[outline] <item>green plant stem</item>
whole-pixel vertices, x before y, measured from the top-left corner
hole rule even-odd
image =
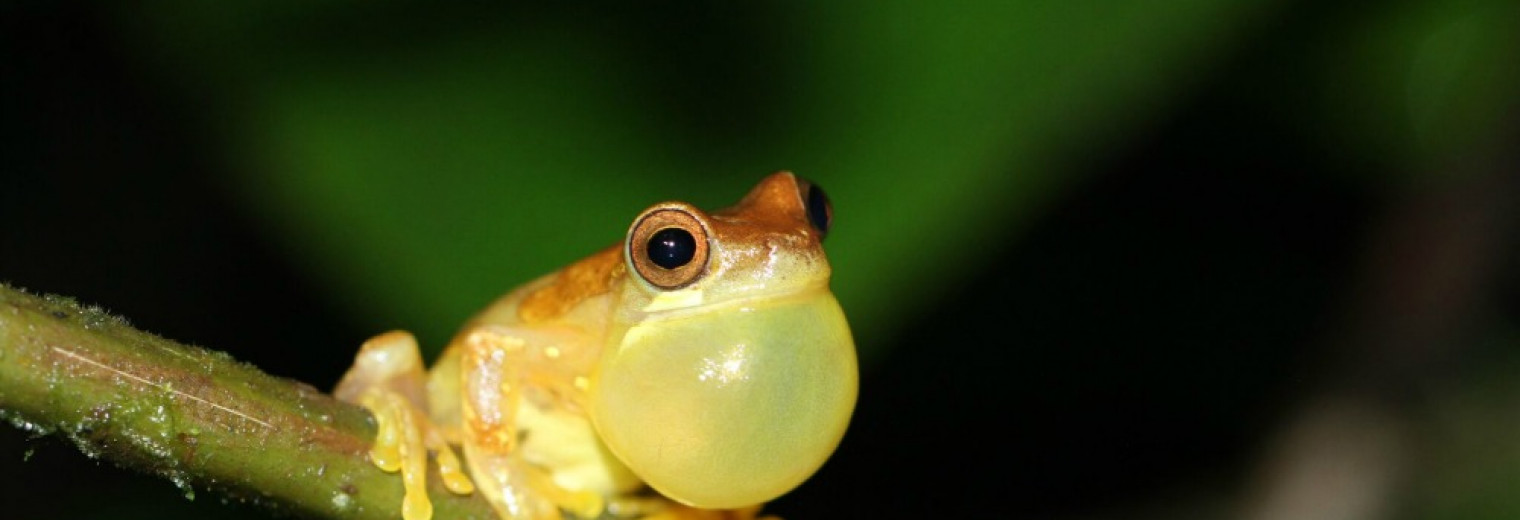
[[[39,434],[57,433],[73,440],[85,454],[165,477],[191,492],[196,485],[304,515],[338,518],[399,518],[402,488],[399,476],[382,472],[368,461],[367,450],[376,430],[364,409],[339,401],[306,384],[272,377],[223,353],[179,344],[129,327],[122,319],[61,297],[32,295],[0,284],[0,413],[17,427]],[[477,495],[459,496],[443,490],[435,474],[430,483],[437,518],[495,518],[488,505]]]

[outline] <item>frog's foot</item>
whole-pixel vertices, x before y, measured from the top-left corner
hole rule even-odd
[[[401,472],[405,491],[402,507],[402,515],[405,520],[430,520],[433,506],[427,494],[426,478],[427,472],[427,454],[429,450],[435,451],[441,477],[446,488],[457,494],[467,494],[474,491],[473,483],[464,472],[458,458],[437,431],[415,407],[398,393],[380,390],[365,393],[360,403],[372,412],[378,425],[378,434],[370,452],[371,461],[385,472]]]
[[[426,492],[427,452],[436,451],[440,474],[446,487],[454,493],[465,494],[473,491],[473,484],[463,471],[458,458],[426,415],[422,391],[424,385],[421,359],[414,338],[405,332],[389,332],[367,341],[356,358],[355,364],[344,377],[334,393],[340,399],[360,404],[372,413],[377,423],[378,433],[370,452],[370,459],[385,472],[401,472],[405,489],[402,508],[405,520],[429,520],[433,508]]]

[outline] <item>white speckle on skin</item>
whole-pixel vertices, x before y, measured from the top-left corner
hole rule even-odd
[[[726,349],[716,357],[704,358],[698,368],[698,379],[704,382],[713,381],[719,388],[731,383],[744,380],[746,376],[745,365],[747,345],[743,344],[737,344]]]

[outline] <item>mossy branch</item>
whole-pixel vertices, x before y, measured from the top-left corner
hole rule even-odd
[[[399,518],[402,490],[400,478],[377,469],[367,460],[367,449],[376,429],[363,409],[337,400],[308,385],[270,376],[223,353],[183,345],[137,330],[99,309],[81,306],[67,298],[34,295],[0,284],[0,413],[15,426],[39,434],[57,433],[74,441],[85,454],[168,478],[178,485],[204,487],[304,515],[340,518]],[[438,518],[495,518],[479,495],[459,496],[448,493],[434,477],[432,494]]]

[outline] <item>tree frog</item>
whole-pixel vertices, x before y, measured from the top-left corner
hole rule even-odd
[[[383,470],[401,473],[405,493],[401,508],[405,520],[427,520],[433,511],[424,486],[431,452],[444,485],[454,493],[481,492],[502,519],[557,519],[563,516],[665,519],[753,518],[762,504],[798,486],[819,468],[841,440],[857,400],[858,372],[854,343],[843,312],[829,289],[831,269],[820,243],[831,226],[832,209],[822,189],[787,171],[767,176],[734,206],[709,213],[683,202],[661,202],[639,213],[619,243],[508,293],[466,323],[430,370],[425,372],[414,337],[398,330],[368,340],[335,390],[336,397],[368,407],[377,421],[378,435],[369,456]],[[462,446],[466,466],[453,450]]]

